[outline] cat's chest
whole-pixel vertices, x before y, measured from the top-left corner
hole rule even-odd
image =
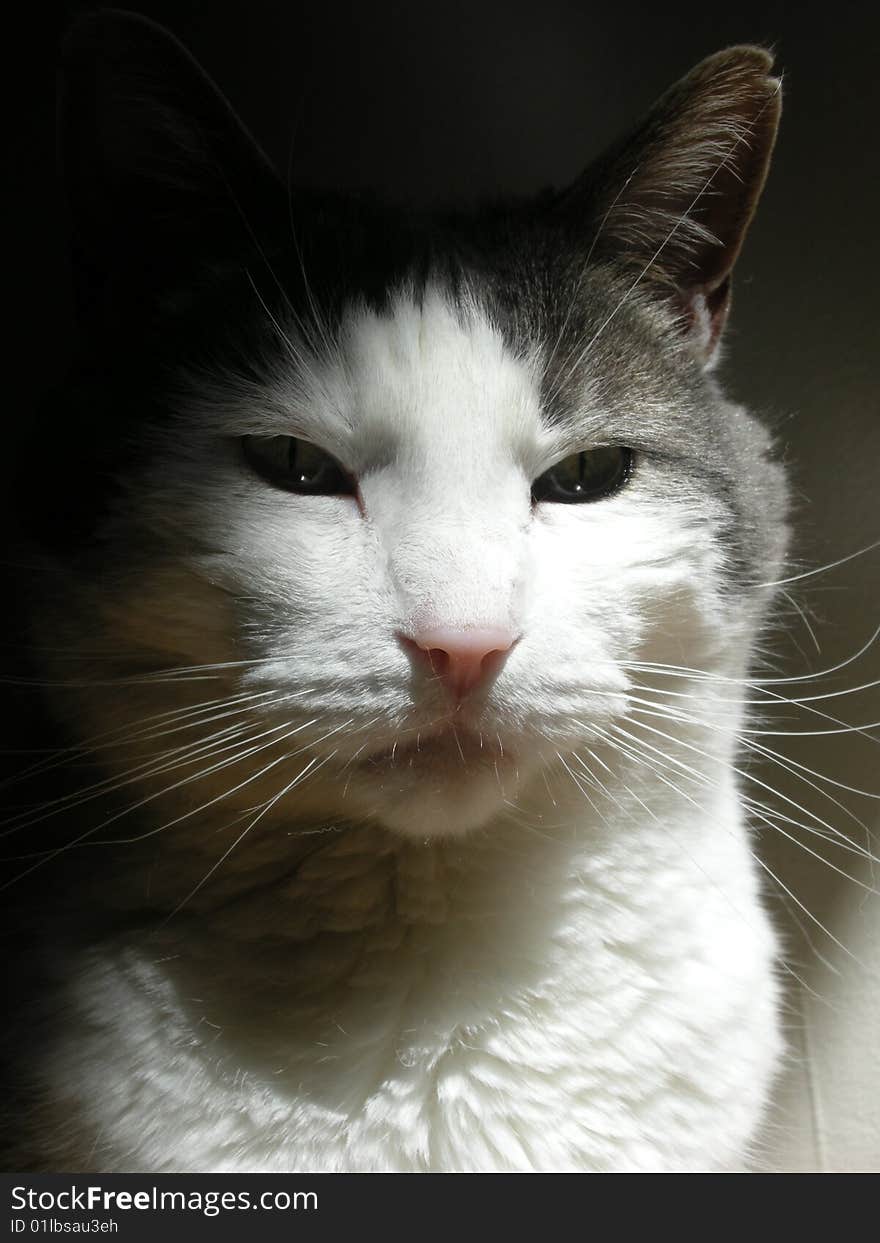
[[[61,1047],[54,1071],[91,1083],[83,1107],[127,1168],[161,1166],[171,1152],[175,1169],[603,1169],[657,1163],[643,1144],[687,1085],[689,1127],[713,1112],[739,1075],[761,1082],[760,1063],[771,1027],[770,937],[756,902],[740,917],[749,890],[740,850],[726,849],[717,861],[719,885],[707,900],[706,858],[659,859],[660,834],[645,833],[636,861],[612,835],[586,849],[513,833],[483,850],[414,850],[374,857],[357,838],[299,870],[288,890],[230,907],[181,936],[109,945],[80,964],[72,993],[82,1031]],[[671,1167],[687,1162],[685,1129],[672,1143]],[[727,1066],[719,1082],[713,1070],[721,1048]]]

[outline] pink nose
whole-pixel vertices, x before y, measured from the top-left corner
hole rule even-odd
[[[417,647],[426,653],[434,672],[444,683],[454,698],[459,701],[489,675],[498,671],[503,663],[505,655],[515,643],[515,635],[501,627],[462,629],[447,627],[438,627],[419,631],[413,635],[413,641]]]

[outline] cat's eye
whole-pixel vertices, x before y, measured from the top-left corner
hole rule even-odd
[[[533,500],[537,502],[582,503],[599,500],[612,494],[624,486],[632,474],[634,459],[632,450],[619,446],[604,446],[574,454],[562,460],[534,481],[532,488]]]
[[[257,473],[276,486],[302,495],[355,495],[356,482],[334,458],[310,442],[291,436],[265,436],[247,435],[242,440],[245,458]]]

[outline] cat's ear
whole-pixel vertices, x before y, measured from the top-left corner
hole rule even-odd
[[[242,243],[260,232],[269,203],[275,211],[284,194],[270,164],[215,86],[170,32],[138,15],[115,10],[78,18],[63,44],[60,80],[60,155],[69,204],[76,285],[83,310],[95,307],[120,269],[125,271],[125,287],[136,290],[141,277],[153,290],[161,286],[162,273],[179,271],[182,259],[229,249],[231,237]]]
[[[674,300],[692,344],[707,365],[712,361],[728,310],[731,274],[765,181],[781,112],[781,82],[770,75],[772,56],[759,46],[735,46],[705,59],[660,99],[640,126],[610,151],[561,197],[559,208],[572,224],[575,220],[594,256],[609,255],[631,266],[633,280]]]

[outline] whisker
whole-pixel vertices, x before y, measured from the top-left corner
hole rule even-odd
[[[38,810],[39,814],[34,815],[34,808],[3,821],[7,827],[0,834],[1,838],[30,827],[63,812],[79,806],[103,794],[114,793],[138,780],[145,780],[188,764],[209,754],[219,754],[239,744],[242,735],[254,726],[247,725],[231,726],[213,735],[207,742],[187,743],[144,761],[121,775],[113,776],[53,800]],[[282,724],[251,737],[246,741],[251,742],[287,727]],[[184,757],[169,761],[165,760],[168,755],[180,757],[182,751]],[[197,778],[189,777],[184,780],[192,780]]]
[[[808,810],[787,795],[775,789],[754,774],[735,765],[729,765],[725,758],[715,756],[684,740],[673,736],[645,722],[633,720],[632,724],[640,728],[645,729],[693,752],[710,761],[718,764],[746,780],[758,785],[774,796],[785,802],[832,834],[849,841],[844,834],[815,813]],[[672,757],[666,757],[687,770],[688,766]],[[652,747],[646,740],[641,740],[643,746]]]
[[[754,861],[775,881],[785,893],[822,932],[836,945],[846,954],[858,964],[864,968],[864,965],[856,955],[828,929],[782,881],[762,859],[753,851],[749,848],[747,848]],[[847,873],[835,868],[836,871],[841,871],[841,874],[852,880],[857,880]],[[817,856],[823,862],[828,863],[830,862],[821,856]],[[792,839],[799,845],[803,846],[804,844],[797,841],[797,839]],[[681,744],[681,740],[675,739],[670,740]],[[800,978],[793,972],[791,972],[795,979]],[[678,792],[684,795],[684,792],[680,791]],[[809,851],[809,853],[815,854],[815,852]],[[855,881],[861,885],[862,882]],[[666,757],[671,759],[674,757]],[[686,746],[690,745],[685,743]]]
[[[836,945],[850,958],[863,969],[866,969],[865,964],[824,925],[784,883],[776,873],[752,850],[748,851],[757,864],[764,870],[811,921]]]
[[[185,905],[198,893],[239,844],[282,797],[288,793],[311,772],[323,766],[331,760],[336,752],[320,761],[314,756],[293,780],[286,786],[271,800],[264,807],[251,821],[197,884],[172,911],[162,923],[163,927],[182,910]]]
[[[880,548],[880,539],[852,553],[818,567],[785,578],[753,584],[757,588],[763,588],[780,587],[828,572],[859,557],[863,556]]]
[[[845,725],[833,728],[818,730],[772,730],[764,728],[742,726],[739,731],[744,734],[752,734],[765,737],[823,737],[852,734],[859,734],[865,736],[870,742],[880,742],[880,739],[873,738],[866,731],[880,728],[880,721],[853,726]],[[663,712],[657,707],[650,708],[637,706],[632,711],[648,715],[662,716],[669,720],[683,721],[682,717]]]
[[[880,862],[880,858],[876,860],[869,850],[858,845],[840,831],[835,829],[832,836],[822,832],[815,828],[800,821],[796,821],[776,810],[740,792],[739,798],[749,806],[758,810],[756,812],[762,820],[769,824],[764,813],[779,817],[794,826],[800,828],[809,833],[819,837],[824,841],[837,847],[855,854],[859,857],[874,862]],[[693,780],[708,788],[714,788],[714,784],[707,776],[675,759],[661,752],[650,744],[643,740],[637,740],[620,726],[614,727],[633,741],[634,746],[648,747],[652,752],[656,752],[658,756],[662,755],[665,760],[685,769],[689,780]],[[872,892],[875,892],[871,886],[865,884],[837,867],[823,856],[819,855],[797,839],[790,838],[808,852],[812,854],[849,879]],[[783,797],[778,791],[770,790],[778,797]],[[791,836],[782,830],[778,830],[786,836]],[[634,758],[641,758],[636,754]],[[681,794],[685,792],[678,790]]]
[[[556,751],[556,755],[565,770],[577,788],[587,801],[605,825],[607,826],[608,821],[589,794],[584,788],[582,783],[572,771],[559,751]]]
[[[838,663],[818,672],[787,677],[740,679],[692,667],[645,661],[619,662],[620,668],[661,673],[667,676],[703,679],[715,682],[744,685],[757,689],[769,685],[784,685],[817,680],[841,671],[857,661],[869,651],[880,635],[879,625],[864,644],[851,656]]]
[[[202,771],[195,775],[191,775],[159,791],[153,792],[76,837],[71,841],[49,852],[36,864],[22,872],[0,887],[0,891],[21,880],[37,868],[75,847],[87,842],[94,834],[153,801],[193,781],[201,779],[279,743],[316,722],[312,721],[300,726],[283,735],[257,747],[252,747]],[[102,841],[98,844],[102,846],[129,844],[143,840],[157,834],[221,800],[242,787],[238,786],[222,795],[216,797],[200,807],[192,809],[169,823],[131,838]],[[247,778],[241,785],[245,786],[262,774],[262,771]]]
[[[817,653],[821,654],[821,648],[816,635],[815,631],[808,618],[805,611],[796,599],[788,592],[783,589],[780,593],[792,606],[800,618],[812,641]]]

